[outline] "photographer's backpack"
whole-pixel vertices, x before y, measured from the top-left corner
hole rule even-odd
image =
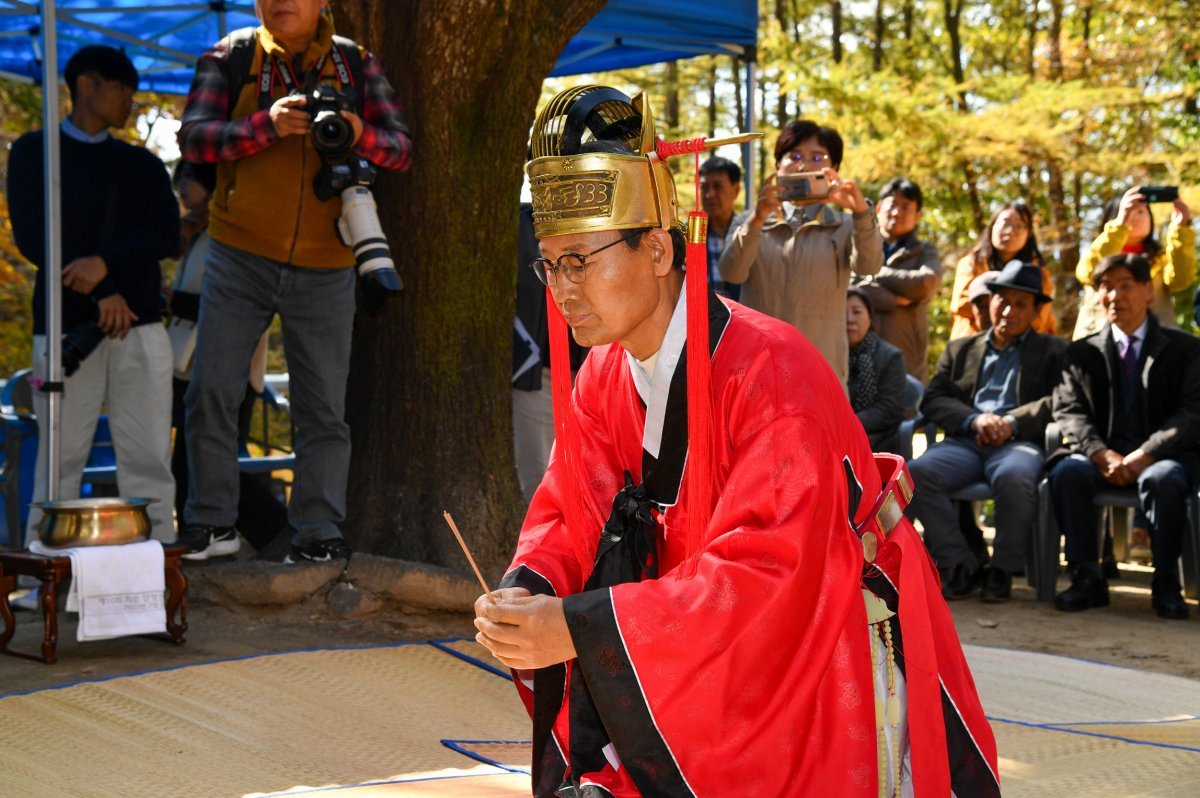
[[[228,90],[228,107],[231,113],[236,106],[245,85],[256,80],[258,76],[251,74],[257,42],[257,27],[245,27],[232,32],[227,36],[229,49],[225,67]],[[342,92],[353,101],[359,116],[363,116],[363,63],[361,51],[355,41],[335,34],[332,39],[334,49],[339,51],[351,78],[349,87],[343,81]],[[258,104],[261,111],[269,108],[272,101],[269,91],[259,93]]]

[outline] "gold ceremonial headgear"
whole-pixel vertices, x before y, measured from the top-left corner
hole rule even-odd
[[[656,138],[654,120],[647,98],[641,92],[632,99],[616,89],[592,84],[567,89],[553,98],[540,112],[533,127],[531,146],[533,160],[526,166],[531,186],[534,227],[538,238],[564,234],[649,227],[666,229],[678,223],[675,183],[669,167],[655,155]],[[581,152],[582,147],[592,141],[609,141],[627,146],[634,154]]]

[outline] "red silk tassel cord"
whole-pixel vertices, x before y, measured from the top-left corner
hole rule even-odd
[[[688,522],[683,576],[695,575],[706,536],[712,505],[712,457],[713,447],[711,373],[708,314],[707,216],[700,208],[699,155],[706,150],[706,138],[700,137],[673,142],[657,139],[655,153],[663,161],[674,155],[693,153],[695,158],[695,194],[694,209],[689,215],[686,235],[687,355],[688,454],[686,467],[689,497],[687,503]]]

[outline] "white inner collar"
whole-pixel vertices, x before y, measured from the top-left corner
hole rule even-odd
[[[686,289],[682,289],[667,330],[658,352],[640,362],[626,350],[626,358],[638,392],[647,409],[643,443],[644,450],[657,459],[661,449],[662,435],[669,389],[686,340],[687,321],[686,312]]]

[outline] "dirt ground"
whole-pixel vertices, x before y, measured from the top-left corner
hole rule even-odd
[[[57,663],[53,665],[0,656],[0,695],[137,672],[275,652],[314,648],[367,646],[398,642],[473,636],[474,631],[468,614],[442,613],[419,614],[392,604],[362,619],[334,620],[319,600],[281,608],[221,606],[202,595],[193,597],[189,607],[187,640],[182,646],[158,639],[135,637],[77,644],[74,616],[61,613]],[[988,606],[975,599],[951,603],[960,638],[964,643],[1053,653],[1200,680],[1200,612],[1192,601],[1192,617],[1186,621],[1162,621],[1150,609],[1148,569],[1123,569],[1121,579],[1112,583],[1112,607],[1075,614],[1058,613],[1050,604],[1036,602],[1033,590],[1018,579],[1011,602]],[[43,632],[40,616],[29,612],[16,612],[17,632],[9,648],[27,652],[36,652]]]

